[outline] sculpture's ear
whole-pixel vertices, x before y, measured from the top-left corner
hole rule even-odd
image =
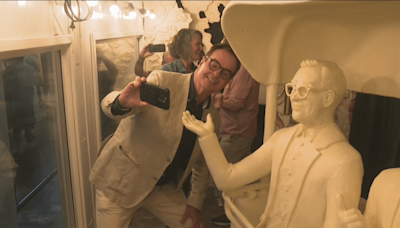
[[[335,96],[335,92],[333,90],[329,90],[325,92],[324,95],[324,107],[327,107],[331,106],[334,100]]]

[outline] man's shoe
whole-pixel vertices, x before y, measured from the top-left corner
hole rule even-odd
[[[216,217],[211,220],[213,224],[220,226],[230,226],[230,220],[227,218],[225,213],[221,215],[217,217]]]

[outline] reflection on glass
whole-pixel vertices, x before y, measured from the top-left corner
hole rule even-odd
[[[63,109],[62,99],[59,98],[61,90],[59,82],[61,77],[59,52],[49,52],[0,60],[0,202],[0,227],[63,227],[62,208],[60,198],[64,190],[59,188],[60,173],[63,169],[58,170],[57,159],[65,153],[66,145],[61,145],[65,138],[65,126],[61,120]]]
[[[129,38],[116,39],[110,40],[98,41],[96,46],[98,77],[99,99],[100,102],[109,93],[115,90],[122,90],[128,83],[134,79],[134,64],[135,62],[134,55],[136,39],[131,37]],[[119,122],[120,121],[111,119],[105,115],[100,108],[101,130],[102,141],[111,134],[114,133],[118,126]]]

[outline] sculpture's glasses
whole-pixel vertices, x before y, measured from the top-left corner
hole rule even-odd
[[[310,90],[314,90],[319,91],[326,90],[324,89],[317,89],[307,86],[302,86],[298,87],[292,84],[292,83],[289,83],[285,84],[285,91],[287,96],[292,96],[295,92],[297,90],[299,98],[303,99],[307,97],[309,93]]]
[[[233,76],[231,71],[227,69],[221,67],[220,63],[216,60],[209,57],[210,56],[205,55],[206,58],[209,59],[210,59],[209,67],[212,71],[216,71],[220,69],[222,69],[220,76],[222,79],[227,80],[231,79],[232,77]]]

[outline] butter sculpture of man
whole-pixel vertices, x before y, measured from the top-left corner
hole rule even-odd
[[[255,152],[238,163],[231,164],[227,162],[219,146],[210,115],[205,123],[197,120],[186,111],[183,115],[182,120],[186,128],[198,134],[200,144],[208,166],[218,188],[224,191],[238,188],[271,174],[271,184],[268,203],[257,227],[278,228],[340,228],[340,220],[337,196],[342,195],[347,208],[356,208],[359,202],[363,172],[363,167],[360,155],[347,141],[334,121],[334,113],[345,92],[346,86],[346,79],[341,69],[334,63],[316,60],[305,60],[290,83],[286,83],[285,90],[291,101],[293,111],[292,116],[299,124],[276,132]]]

